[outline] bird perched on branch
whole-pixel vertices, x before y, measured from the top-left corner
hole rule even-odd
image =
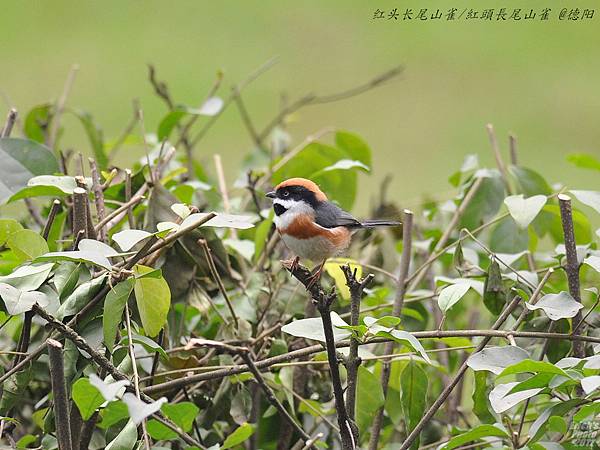
[[[400,226],[401,222],[386,220],[359,220],[332,202],[328,201],[327,197],[313,181],[302,178],[291,178],[277,185],[274,191],[269,192],[265,195],[272,199],[275,215],[274,222],[277,230],[286,246],[296,255],[293,266],[298,264],[299,258],[308,259],[319,264],[312,277],[311,284],[317,281],[321,276],[324,264],[328,258],[339,255],[349,246],[353,233],[361,229],[388,226]]]

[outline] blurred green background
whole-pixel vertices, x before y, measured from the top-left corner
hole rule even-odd
[[[166,109],[147,82],[147,63],[155,64],[160,79],[166,80],[176,101],[196,106],[203,100],[220,68],[225,74],[221,95],[268,59],[278,54],[279,62],[244,91],[244,100],[259,129],[269,121],[279,108],[282,92],[292,100],[309,92],[327,94],[350,88],[400,63],[407,68],[399,80],[357,97],[337,103],[305,108],[295,114],[288,128],[295,142],[328,125],[359,133],[375,151],[372,177],[363,179],[357,211],[363,212],[385,174],[395,174],[390,193],[404,205],[415,207],[426,193],[450,197],[449,175],[459,167],[465,154],[478,153],[485,164],[493,161],[484,125],[493,122],[507,158],[508,132],[517,134],[520,161],[543,172],[550,182],[564,181],[574,188],[600,189],[598,176],[565,163],[565,155],[573,151],[600,155],[600,10],[591,21],[558,21],[560,8],[594,8],[598,4],[590,0],[477,1],[473,0],[401,1],[172,1],[0,1],[0,75],[1,109],[6,110],[8,101],[24,113],[33,106],[59,96],[72,63],[81,66],[67,104],[90,111],[104,130],[106,140],[116,139],[132,116],[131,99],[139,98],[145,114],[146,129],[153,132]],[[396,7],[402,10],[465,8],[553,8],[550,22],[414,21],[372,20],[376,8],[387,12]],[[234,106],[230,106],[198,148],[196,155],[212,171],[212,153],[222,153],[230,183],[237,177],[240,159],[253,145]],[[87,152],[89,145],[74,118],[66,116],[63,144]],[[127,163],[143,155],[124,151],[117,162]]]

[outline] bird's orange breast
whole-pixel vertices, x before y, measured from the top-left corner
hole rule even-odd
[[[325,228],[315,223],[311,216],[305,215],[299,215],[284,229],[279,230],[280,234],[286,234],[298,239],[309,239],[317,237],[323,237],[328,239],[336,248],[344,249],[350,244],[351,233],[346,227]]]

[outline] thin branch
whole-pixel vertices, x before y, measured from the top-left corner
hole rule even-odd
[[[351,312],[350,325],[355,326],[359,325],[360,305],[364,290],[374,280],[374,275],[370,274],[359,280],[356,279],[356,269],[352,270],[349,264],[340,266],[346,279],[346,283],[350,292],[350,308]],[[346,409],[351,420],[355,420],[356,394],[358,371],[361,361],[358,353],[359,341],[356,339],[350,339],[349,355],[346,361],[347,375],[346,402]]]
[[[414,428],[409,434],[399,450],[405,450],[411,447],[412,443],[417,439],[425,426],[433,417],[459,383],[466,372],[468,367],[466,359],[461,365],[457,373],[449,385],[447,385]],[[492,327],[492,330],[498,330],[504,323],[518,305],[520,301],[520,297],[516,296],[509,305],[507,305]],[[474,354],[484,349],[491,339],[491,336],[486,336],[477,347]]]
[[[51,121],[49,133],[48,134],[46,143],[49,148],[53,149],[55,145],[60,125],[60,119],[73,84],[77,73],[79,69],[79,65],[75,64],[71,68],[69,72],[61,95],[56,103],[54,113]]]
[[[518,164],[517,149],[517,139],[515,135],[511,133],[510,135],[509,133],[509,143],[510,153],[511,163],[513,166],[517,166]]]
[[[230,299],[224,286],[213,259],[212,253],[205,239],[198,239],[197,244],[202,248],[212,276],[215,283],[217,283],[219,290],[223,297],[228,307],[236,329],[238,329],[239,325],[239,321],[232,304]]]
[[[51,229],[57,214],[61,208],[61,204],[60,200],[56,199],[53,202],[43,229],[42,236],[46,241],[49,236]]]
[[[507,170],[502,157],[499,147],[498,141],[492,124],[487,124],[486,127],[491,146],[493,151],[497,166],[500,172],[505,185],[508,192],[511,193],[511,189],[509,181],[508,176]]]
[[[402,311],[406,289],[406,280],[409,270],[412,251],[412,241],[413,215],[412,211],[408,210],[404,210],[403,225],[403,245],[398,278],[397,283],[397,288],[392,311],[392,316],[396,317],[400,317]],[[383,423],[384,407],[382,406],[377,412],[372,427],[371,434],[368,446],[369,450],[376,450],[378,445],[381,430]],[[387,396],[390,375],[391,373],[391,366],[389,361],[384,361],[380,379],[384,397]],[[393,352],[394,342],[388,342],[384,348],[384,354],[387,355]]]
[[[72,225],[72,230],[74,237],[78,236],[81,231],[85,237],[87,230],[87,203],[88,199],[86,190],[80,187],[76,187],[73,191]]]
[[[10,136],[13,128],[18,116],[17,110],[15,108],[11,108],[8,113],[6,121],[2,130],[0,133],[0,137],[5,138]]]
[[[145,197],[142,195],[136,195],[127,202],[115,210],[110,213],[100,221],[96,224],[95,229],[98,231],[114,219],[118,217],[122,214],[126,214],[128,210],[136,205],[142,201]]]
[[[580,266],[577,255],[576,242],[574,232],[571,201],[570,197],[564,194],[558,194],[558,200],[560,209],[566,255],[566,263],[565,268],[570,294],[577,302],[581,303],[579,274]],[[578,341],[574,341],[572,350],[574,357],[581,358],[585,357],[585,351],[583,343]],[[577,333],[580,333],[579,329],[579,325],[582,321],[582,313],[580,309],[573,319],[573,327]]]
[[[93,158],[89,158],[89,162],[91,174],[92,182],[92,190],[94,195],[96,210],[97,219],[99,222],[103,220],[105,215],[105,211],[104,196],[96,162]],[[102,226],[97,230],[98,236],[100,241],[105,242],[107,241],[107,234],[106,229]]]
[[[473,183],[464,197],[460,205],[455,212],[444,232],[436,244],[430,256],[422,266],[418,270],[413,273],[412,277],[406,280],[411,283],[408,288],[409,291],[414,289],[418,285],[425,275],[425,269],[442,254],[442,250],[446,250],[444,247],[448,241],[452,233],[455,229],[464,212],[475,196],[483,182],[484,178],[478,177]],[[476,233],[474,229],[472,233]]]
[[[72,450],[70,420],[68,403],[69,399],[64,371],[63,347],[61,343],[53,339],[48,339],[46,342],[48,350],[50,372],[53,396],[56,433],[59,450]]]

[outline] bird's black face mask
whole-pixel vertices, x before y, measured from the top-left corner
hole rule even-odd
[[[275,214],[278,216],[279,216],[286,212],[287,210],[284,206],[278,203],[275,203],[273,206]]]

